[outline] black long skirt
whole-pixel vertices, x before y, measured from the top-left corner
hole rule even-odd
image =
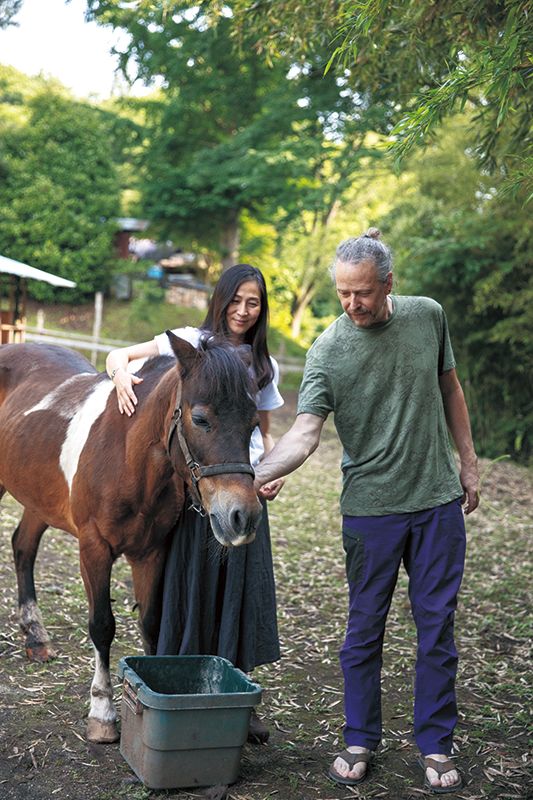
[[[262,520],[252,543],[227,550],[216,542],[207,518],[190,509],[183,512],[174,531],[165,569],[162,615],[157,651],[158,655],[218,655],[226,658],[243,671],[249,672],[256,666],[278,660],[280,656],[276,611],[275,588],[267,508],[264,502]]]

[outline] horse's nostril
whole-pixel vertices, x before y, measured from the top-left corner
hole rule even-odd
[[[245,523],[245,516],[242,512],[240,508],[236,507],[231,511],[230,516],[230,521],[231,527],[234,533],[238,534],[242,534]]]
[[[211,507],[209,515],[212,530],[215,537],[223,546],[228,547],[237,546],[252,541],[261,520],[262,508],[258,501],[257,508],[233,501],[230,508],[219,507],[215,504]]]
[[[238,506],[235,506],[231,511],[229,519],[232,531],[236,534],[241,535],[247,535],[254,532],[259,522],[260,515],[254,514],[244,510]]]

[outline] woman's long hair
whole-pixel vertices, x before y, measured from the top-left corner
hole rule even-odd
[[[257,384],[260,390],[273,379],[273,369],[267,345],[268,307],[268,301],[265,280],[260,270],[248,264],[237,264],[224,271],[218,281],[209,304],[207,314],[201,326],[202,330],[208,331],[217,336],[226,339],[230,336],[226,320],[226,313],[229,305],[235,296],[240,285],[247,281],[254,281],[258,286],[260,293],[260,314],[254,325],[246,332],[244,343],[250,345],[252,354],[252,364]]]

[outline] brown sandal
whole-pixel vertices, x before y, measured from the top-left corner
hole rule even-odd
[[[351,770],[357,763],[369,763],[371,756],[371,752],[353,753],[346,749],[336,755],[335,758],[340,758],[344,760]],[[351,778],[342,776],[334,769],[333,765],[335,761],[328,770],[328,775],[331,779],[340,784],[350,786],[356,785],[361,783],[366,779],[368,771],[368,767],[360,778]]]
[[[427,757],[419,756],[418,761],[419,765],[424,771],[424,787],[437,794],[444,793],[451,793],[457,791],[462,785],[462,780],[460,772],[458,781],[452,785],[448,786],[436,786],[432,785],[427,776],[427,769],[430,768],[436,771],[439,777],[453,770],[458,771],[457,766],[449,759],[443,762]]]

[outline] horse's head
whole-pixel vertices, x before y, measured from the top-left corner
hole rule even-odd
[[[224,546],[231,547],[252,541],[261,517],[262,509],[253,486],[254,473],[249,460],[250,437],[258,419],[254,395],[255,389],[248,369],[235,349],[229,346],[207,342],[198,349],[167,331],[171,345],[177,359],[181,383],[169,437],[169,452],[178,472],[184,475],[193,497],[207,512],[215,538]]]

